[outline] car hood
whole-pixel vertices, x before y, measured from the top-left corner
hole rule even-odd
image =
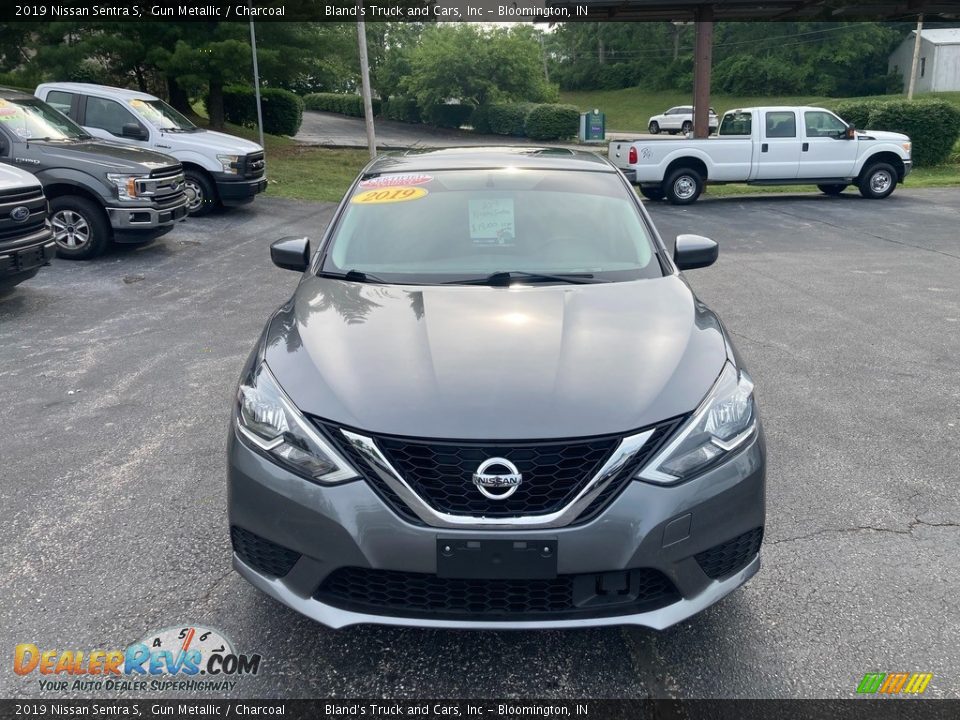
[[[164,133],[166,140],[176,143],[175,150],[194,150],[202,152],[208,152],[213,151],[217,153],[243,155],[261,151],[262,147],[256,143],[234,136],[214,131],[201,130],[197,132],[179,133]]]
[[[41,185],[40,180],[30,173],[24,170],[10,166],[0,164],[0,191],[15,190],[26,190],[35,188]]]
[[[179,165],[178,161],[166,155],[151,151],[112,142],[96,140],[87,140],[68,143],[60,143],[36,141],[31,144],[42,149],[43,154],[50,158],[52,165],[56,159],[73,165],[80,164],[88,164],[92,169],[96,166],[106,172],[118,171],[125,172],[146,173],[159,168]]]
[[[632,282],[576,286],[478,287],[381,286],[314,277],[304,278],[291,301],[274,317],[265,334],[264,360],[297,406],[307,413],[344,425],[376,433],[461,439],[511,439],[560,438],[619,433],[637,429],[694,410],[713,384],[727,356],[727,345],[717,317],[697,300],[682,278],[673,276]]]
[[[894,142],[899,144],[911,140],[907,135],[900,133],[886,131],[862,130],[857,130],[857,136],[862,139],[869,140],[869,139]]]

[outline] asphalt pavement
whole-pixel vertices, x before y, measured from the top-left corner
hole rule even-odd
[[[960,495],[957,491],[960,440],[960,192],[902,189],[886,201],[804,195],[705,198],[687,209],[658,203],[650,208],[663,236],[702,232],[721,243],[716,266],[686,274],[702,299],[720,313],[754,377],[769,447],[768,520],[760,573],[745,587],[697,617],[663,633],[618,628],[557,632],[465,632],[367,627],[330,631],[259,594],[232,571],[225,513],[225,443],[233,391],[240,368],[270,312],[291,294],[298,276],[270,265],[267,245],[280,235],[320,235],[333,206],[263,198],[244,208],[186,223],[150,247],[118,249],[91,263],[58,261],[0,300],[0,541],[0,647],[9,655],[0,672],[0,697],[66,697],[41,693],[36,676],[18,677],[9,662],[14,645],[30,641],[44,648],[122,648],[159,628],[195,623],[221,629],[240,651],[264,656],[259,675],[239,680],[234,697],[851,697],[864,672],[933,672],[927,696],[960,698]]]

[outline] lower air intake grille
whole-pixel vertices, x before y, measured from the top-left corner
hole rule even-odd
[[[299,553],[269,541],[251,532],[236,526],[231,526],[231,538],[234,551],[243,562],[263,574],[275,577],[281,577],[287,574],[301,557]]]
[[[435,575],[344,566],[330,574],[314,595],[316,599],[336,607],[375,614],[457,617],[469,619],[526,618],[530,619],[547,616],[551,618],[630,614],[662,608],[680,599],[678,591],[666,576],[654,569],[638,569],[608,573],[557,576],[552,579],[521,580],[441,578]]]
[[[695,555],[697,561],[706,575],[714,579],[722,578],[745,567],[759,552],[763,535],[763,527],[749,531],[733,539]]]

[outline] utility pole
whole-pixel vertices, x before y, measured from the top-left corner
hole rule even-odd
[[[368,148],[371,159],[375,158],[377,154],[369,73],[369,68],[365,28],[365,23],[362,19],[358,19],[358,43],[361,69],[362,91]],[[358,18],[362,17],[363,0],[358,0],[357,5],[359,11]]]
[[[709,114],[712,61],[713,29],[713,6],[706,5],[697,8],[695,12],[694,92],[694,138],[705,138],[709,136]]]
[[[911,73],[908,88],[907,99],[912,101],[914,92],[921,48],[921,36],[923,25],[923,14],[918,14],[918,19],[914,49],[912,61]]]
[[[260,146],[265,149],[260,88],[256,40],[254,22],[251,18],[250,23],[250,33],[252,54],[256,104]],[[250,0],[248,0],[248,7],[250,4]]]

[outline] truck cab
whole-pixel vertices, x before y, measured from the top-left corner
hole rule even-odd
[[[30,173],[14,167],[0,165],[0,292],[4,292],[10,288],[35,276],[42,266],[46,265],[54,257],[56,245],[53,240],[46,199],[40,181]]]
[[[217,206],[231,206],[250,202],[267,187],[263,148],[254,142],[198,127],[193,122],[159,98],[143,92],[87,83],[44,83],[36,88],[35,94],[68,116],[97,138],[162,152],[175,158],[183,165],[188,197],[188,213],[193,216],[204,215]]]

